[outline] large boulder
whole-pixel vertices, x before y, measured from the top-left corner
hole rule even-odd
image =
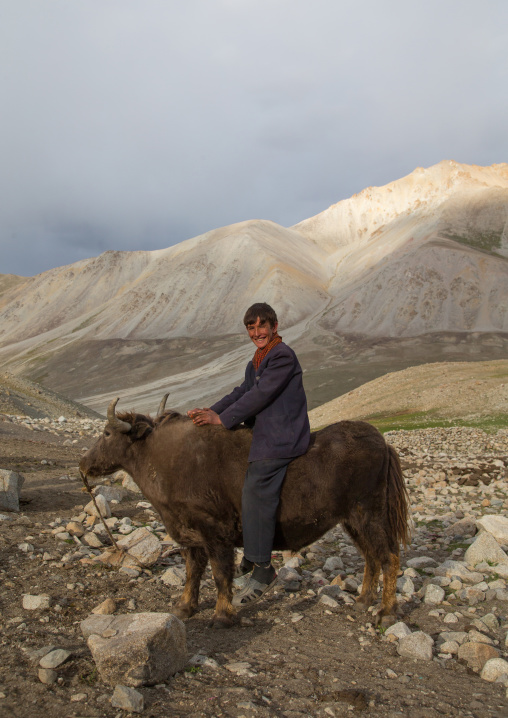
[[[162,683],[184,667],[187,661],[186,631],[183,622],[173,615],[166,613],[143,613],[139,614],[114,616],[102,615],[91,616],[81,622],[81,630],[87,642],[102,679],[110,685],[122,684],[133,687]]]
[[[122,538],[117,541],[119,548],[124,549],[142,565],[147,566],[151,565],[156,562],[160,555],[162,549],[162,545],[157,537],[145,527],[141,527]]]
[[[17,473],[9,470],[4,470],[0,469],[0,510],[19,512],[19,499],[22,486],[24,481],[24,477]]]
[[[501,548],[493,535],[483,530],[473,543],[468,548],[464,556],[465,560],[471,565],[475,566],[483,561],[493,564],[504,564],[508,563],[508,556]]]
[[[492,535],[499,544],[508,545],[508,517],[497,515],[485,515],[476,521],[477,526],[482,530]]]

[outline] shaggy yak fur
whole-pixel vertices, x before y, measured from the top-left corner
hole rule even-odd
[[[84,476],[97,477],[122,469],[130,474],[145,496],[159,513],[169,534],[185,549],[187,578],[183,593],[174,613],[184,619],[197,612],[200,580],[209,560],[218,594],[212,625],[227,626],[233,622],[234,612],[231,602],[234,565],[234,547],[242,546],[241,497],[252,431],[243,427],[232,430],[212,425],[197,428],[188,417],[167,410],[155,418],[134,413],[114,414],[118,399],[110,404],[104,433],[80,461],[80,470]],[[379,574],[383,570],[383,594],[376,621],[396,610],[396,580],[399,567],[399,546],[408,542],[408,500],[397,452],[372,425],[359,421],[341,421],[313,433],[307,453],[290,463],[282,490],[273,550],[298,550],[316,540],[340,522],[363,554],[366,562],[362,589],[357,601],[368,608],[376,598]]]

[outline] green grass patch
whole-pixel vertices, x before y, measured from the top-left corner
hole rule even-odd
[[[368,416],[365,420],[373,425],[382,433],[399,430],[412,430],[428,428],[472,427],[482,429],[487,432],[494,433],[499,429],[508,427],[508,413],[501,413],[491,416],[464,418],[447,418],[441,417],[434,411],[420,412],[400,412],[393,414],[381,413]]]
[[[470,232],[467,236],[454,234],[449,232],[443,232],[442,236],[462,244],[491,253],[493,253],[501,248],[502,229],[498,231],[482,232]]]

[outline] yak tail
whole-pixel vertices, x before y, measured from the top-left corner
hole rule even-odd
[[[405,549],[410,542],[409,515],[409,498],[405,483],[399,458],[395,449],[390,445],[388,445],[389,457],[387,493],[388,515],[389,522],[394,536],[399,544],[402,543]]]

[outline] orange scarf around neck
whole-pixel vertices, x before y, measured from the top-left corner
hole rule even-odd
[[[257,370],[264,359],[271,349],[278,344],[282,342],[282,338],[275,332],[271,340],[265,347],[261,349],[257,349],[252,360],[255,369]]]

